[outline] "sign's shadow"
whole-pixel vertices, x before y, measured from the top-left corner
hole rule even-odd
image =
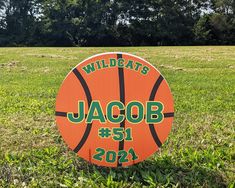
[[[134,165],[129,167],[120,167],[116,168],[100,167],[95,165],[87,164],[87,168],[84,172],[91,174],[96,173],[106,179],[111,177],[112,181],[121,182],[119,181],[127,182],[130,184],[138,183],[144,186],[151,186],[155,187],[160,185],[164,185],[172,186],[177,185],[181,187],[190,187],[192,184],[202,186],[210,185],[213,187],[226,187],[226,182],[225,178],[215,170],[206,168],[202,166],[194,166],[187,161],[183,163],[182,162],[174,161],[169,157],[162,157],[158,159],[154,158]]]

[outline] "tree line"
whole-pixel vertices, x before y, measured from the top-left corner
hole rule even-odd
[[[130,1],[118,0],[0,0],[0,46],[125,46],[156,45],[230,45],[235,44],[235,0],[134,0]]]

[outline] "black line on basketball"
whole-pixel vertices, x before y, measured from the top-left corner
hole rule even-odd
[[[57,116],[63,117],[67,117],[67,112],[62,112],[56,111],[55,114]],[[164,118],[174,117],[174,112],[167,112],[169,113],[164,113]],[[132,115],[133,118],[137,118],[139,116],[135,114]],[[73,113],[74,115],[74,117],[78,117],[78,113]],[[120,116],[118,115],[113,115],[114,118],[118,118]],[[153,118],[156,118],[157,116],[158,115],[153,115]],[[104,114],[105,118],[106,120],[107,118],[106,114],[105,116]],[[145,114],[144,116],[144,120],[146,118]],[[85,114],[85,117],[87,117],[87,114]]]
[[[88,86],[86,82],[79,71],[75,68],[73,71],[73,72],[76,76],[80,82],[85,92],[88,103],[88,107],[90,107],[92,100],[91,94]],[[90,124],[87,124],[85,132],[82,138],[76,147],[75,146],[74,152],[76,152],[77,153],[82,147],[85,143],[90,133],[92,127],[92,123],[88,123]]]
[[[67,114],[69,113],[65,112],[60,112],[58,111],[54,114],[57,116],[63,117],[67,117]],[[75,118],[79,117],[78,116],[78,113],[73,113]],[[85,114],[85,119],[87,116],[87,114]]]
[[[125,85],[124,76],[124,72],[123,68],[118,68],[119,82],[120,97],[120,101],[124,104],[125,104]],[[124,149],[124,140],[123,140],[119,142],[119,151]],[[120,125],[121,128],[125,128],[125,120],[121,122]],[[117,166],[122,166],[122,163],[119,163],[120,156],[118,156]],[[122,54],[117,54],[117,59],[118,59],[122,58]],[[125,114],[125,110],[121,110],[120,114]]]
[[[56,116],[67,117],[67,112],[60,112],[56,111],[55,114]]]
[[[174,112],[170,112],[168,113],[164,113],[164,118],[173,117],[174,117]]]
[[[63,117],[67,117],[67,112],[58,112],[58,111],[54,114],[57,116]],[[78,116],[78,113],[73,113],[75,118],[79,117]],[[87,116],[87,114],[85,114],[85,119]],[[106,116],[105,114],[105,118],[107,119]],[[116,118],[118,117],[117,115]],[[115,117],[115,116],[114,115],[114,117]]]
[[[122,58],[122,54],[117,54],[117,59],[121,59]]]
[[[92,127],[92,123],[88,124],[87,123],[87,127],[83,136],[79,143],[75,148],[73,151],[77,153],[82,147],[85,143],[90,133]]]
[[[150,101],[154,101],[155,96],[159,87],[163,80],[163,77],[160,75],[155,83],[153,88],[151,92],[150,98],[149,99]]]
[[[79,71],[75,68],[73,71],[73,72],[76,76],[82,85],[83,88],[85,92],[88,103],[89,108],[92,101],[92,99],[90,91],[88,86],[86,82]]]
[[[159,88],[159,87],[163,80],[163,77],[160,75],[156,81],[151,92],[150,96],[149,101],[154,101],[155,96]],[[153,138],[158,147],[161,147],[162,144],[157,134],[153,124],[149,124],[149,128]]]

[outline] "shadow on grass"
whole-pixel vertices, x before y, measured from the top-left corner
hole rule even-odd
[[[176,165],[169,157],[162,158],[153,160],[148,160],[126,168],[108,168],[100,167],[92,165],[87,165],[87,169],[84,171],[90,174],[95,173],[100,173],[104,179],[108,179],[111,175],[113,181],[123,181],[131,183],[139,183],[146,186],[168,186],[193,187],[197,186],[210,187],[226,187],[227,183],[223,176],[216,171],[202,167],[197,166],[189,167],[185,164]]]
[[[200,186],[205,187],[224,187],[228,186],[228,183],[223,175],[217,171],[207,168],[201,166],[197,163],[189,164],[189,160],[185,162],[174,160],[168,156],[156,156],[153,158],[126,168],[111,168],[99,167],[86,162],[77,157],[75,153],[73,154],[57,148],[55,147],[38,150],[33,150],[27,153],[17,154],[1,154],[0,150],[0,188],[2,183],[2,185],[7,187],[13,184],[15,180],[31,185],[33,181],[37,181],[37,186],[55,186],[66,183],[71,187],[83,178],[87,182],[91,182],[91,186],[96,185],[96,186],[103,185],[109,187],[113,184],[118,186],[111,186],[112,187],[126,187],[135,186],[139,187],[144,185],[154,187],[162,186],[167,187],[175,186],[184,187],[196,187]]]

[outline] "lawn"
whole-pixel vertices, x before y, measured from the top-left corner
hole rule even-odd
[[[206,47],[143,47],[121,48],[0,48],[0,177],[0,187],[140,187],[235,187],[235,139],[234,135],[235,123],[235,46],[229,46],[215,47],[210,46]],[[128,52],[144,58],[157,67],[167,80],[173,93],[175,104],[175,117],[171,133],[159,152],[144,162],[127,168],[105,168],[92,165],[81,159],[73,152],[69,150],[63,141],[55,125],[55,99],[59,88],[66,75],[73,67],[86,58],[92,55],[109,51],[119,51]]]

